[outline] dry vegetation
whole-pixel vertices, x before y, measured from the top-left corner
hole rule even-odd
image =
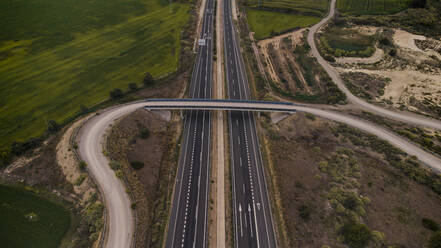
[[[340,124],[320,119],[308,114],[298,113],[275,124],[270,124],[269,118],[263,117],[261,123],[264,128],[265,146],[268,150],[273,186],[275,190],[277,215],[279,220],[283,220],[281,227],[285,247],[346,247],[345,244],[354,247],[425,247],[433,232],[424,226],[428,218],[436,223],[441,223],[441,177],[420,166],[416,160],[377,138]]]
[[[112,129],[108,139],[108,152],[109,156],[112,160],[110,166],[115,170],[117,175],[123,173],[129,184],[134,202],[131,207],[136,209],[137,215],[137,247],[161,247],[163,240],[163,236],[168,219],[171,193],[173,188],[173,181],[177,165],[179,152],[178,145],[180,129],[180,121],[176,120],[170,121],[165,120],[157,114],[143,110],[138,110],[118,122]]]
[[[354,94],[385,107],[411,111],[431,116],[437,118],[441,117],[441,56],[440,51],[441,45],[441,41],[419,35],[415,35],[399,29],[378,28],[359,26],[351,26],[351,29],[371,29],[376,30],[378,43],[377,51],[381,49],[381,53],[376,53],[370,57],[366,58],[353,59],[349,58],[337,58],[336,60],[328,54],[324,56],[332,62],[336,61],[333,65],[340,72],[348,87]]]
[[[315,60],[309,54],[309,46],[306,45],[303,29],[290,33],[265,40],[259,42],[260,53],[265,69],[269,83],[276,92],[286,97],[296,100],[308,102],[323,103],[331,103],[329,104],[342,103],[345,101],[345,97]]]

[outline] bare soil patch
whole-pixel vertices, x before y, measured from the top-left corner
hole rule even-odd
[[[334,247],[346,247],[344,237],[339,234],[343,225],[350,222],[360,223],[366,226],[375,237],[385,236],[379,239],[371,239],[366,247],[386,247],[392,245],[399,247],[424,247],[433,232],[423,227],[421,218],[429,218],[439,223],[441,222],[441,200],[440,195],[427,186],[420,184],[406,171],[410,168],[417,168],[425,171],[416,161],[377,138],[348,127],[307,114],[298,113],[275,124],[270,124],[269,118],[262,120],[268,152],[273,166],[273,179],[277,182],[275,189],[279,198],[275,201],[282,217],[284,227],[287,231],[284,247],[320,247],[327,245]]]
[[[384,89],[384,94],[372,98],[375,103],[385,104],[392,108],[412,111],[437,118],[441,117],[441,41],[423,36],[413,34],[399,29],[391,30],[386,33],[392,38],[388,41],[384,40],[385,43],[390,43],[386,46],[388,52],[383,55],[381,59],[369,64],[365,63],[361,64],[356,61],[345,61],[349,63],[335,63],[334,66],[341,72],[343,77],[349,72],[354,72],[368,74],[374,78],[379,77],[387,78],[389,82]],[[370,95],[369,91],[362,91],[356,90],[352,92],[357,95]],[[366,82],[367,88],[375,88],[376,81],[371,79],[371,83]]]
[[[129,183],[134,199],[137,217],[137,247],[161,247],[168,219],[168,212],[174,176],[177,166],[179,151],[178,147],[179,135],[181,131],[181,123],[175,118],[168,122],[160,117],[160,115],[144,110],[139,110],[121,119],[118,123],[114,125],[108,138],[108,153],[112,160],[118,161],[122,167],[121,169]],[[142,168],[138,169],[132,168],[134,163],[143,164]]]
[[[309,54],[305,39],[305,29],[301,29],[296,31],[264,40],[258,42],[259,54],[263,60],[265,72],[268,76],[269,82],[273,89],[283,96],[292,98],[294,100],[323,103],[332,103],[343,102],[344,98],[323,70]]]

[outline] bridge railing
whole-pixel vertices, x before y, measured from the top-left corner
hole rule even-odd
[[[173,101],[190,102],[215,102],[236,103],[247,103],[266,104],[270,104],[289,105],[296,105],[293,103],[287,102],[267,101],[251,100],[231,99],[192,99],[194,98],[188,99],[184,99],[180,98],[182,99],[147,99],[144,101],[149,102],[169,102]]]

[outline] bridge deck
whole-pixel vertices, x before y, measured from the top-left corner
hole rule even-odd
[[[145,108],[148,109],[156,109],[179,110],[225,110],[246,111],[269,112],[296,112],[294,106],[299,106],[292,103],[283,102],[261,101],[235,100],[207,99],[149,99],[144,102],[146,103]]]

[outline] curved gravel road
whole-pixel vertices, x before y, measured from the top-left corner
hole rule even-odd
[[[384,108],[371,104],[355,96],[347,89],[343,81],[339,75],[331,65],[325,60],[322,57],[318,51],[316,46],[314,37],[318,29],[324,25],[334,16],[336,0],[332,0],[331,2],[329,14],[317,24],[311,27],[307,38],[309,46],[310,44],[312,54],[316,57],[320,65],[325,69],[328,74],[337,85],[340,89],[347,97],[348,101],[352,103],[361,107],[362,109],[370,111],[392,119],[415,125],[423,126],[436,129],[441,130],[441,121],[431,118],[424,117],[420,115],[414,114],[409,112],[395,111],[388,110]]]
[[[132,211],[130,206],[131,202],[129,196],[126,192],[126,188],[122,181],[115,176],[115,172],[110,168],[108,160],[103,154],[104,135],[107,128],[117,119],[122,116],[131,113],[145,104],[139,102],[126,105],[123,105],[105,110],[99,115],[95,116],[86,122],[77,136],[80,156],[88,165],[88,170],[94,177],[103,196],[107,214],[107,239],[103,246],[107,248],[127,248],[131,247],[135,226]]]

